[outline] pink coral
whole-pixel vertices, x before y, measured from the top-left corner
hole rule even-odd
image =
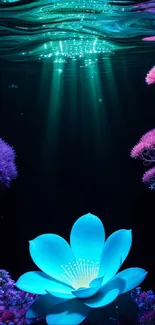
[[[148,85],[153,84],[155,83],[155,65],[148,73],[145,79],[145,80]]]
[[[152,168],[145,172],[142,179],[144,183],[152,183],[150,182],[155,181],[155,167]]]
[[[150,37],[146,37],[142,38],[142,40],[147,41],[155,41],[155,36],[148,36]]]
[[[131,151],[131,152],[130,156],[133,158],[139,158],[143,160],[144,162],[144,164],[148,164],[155,163],[155,129],[152,129],[142,136],[140,140],[137,145],[135,145]],[[151,189],[155,189],[155,167],[152,168],[145,172],[142,178],[143,183],[149,184],[149,188]]]
[[[140,141],[135,145],[131,151],[131,152],[130,156],[133,158],[138,158],[138,157],[142,159],[146,162],[151,161],[155,161],[155,129],[152,129],[141,137]]]
[[[151,130],[146,133],[141,137],[141,141],[145,140],[146,139],[151,139],[149,138],[154,139],[155,139],[155,129],[153,129]]]
[[[139,143],[133,147],[132,151],[131,149],[131,154],[129,155],[133,158],[137,158],[140,157],[145,149],[145,146],[143,142],[141,142]]]

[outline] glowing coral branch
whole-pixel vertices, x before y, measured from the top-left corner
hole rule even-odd
[[[155,163],[155,129],[152,129],[152,130],[143,135],[138,143],[132,148],[130,156],[133,158],[139,158],[144,161],[145,166],[147,164]],[[143,183],[148,184],[150,189],[155,189],[155,167],[152,168],[145,172],[142,178]]]
[[[148,85],[153,84],[155,83],[155,65],[148,73],[145,79],[145,80]]]

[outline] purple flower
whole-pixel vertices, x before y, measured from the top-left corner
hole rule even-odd
[[[16,179],[17,175],[17,169],[15,163],[15,152],[13,148],[2,139],[0,137],[0,185],[3,187],[10,187],[10,184],[13,179]]]

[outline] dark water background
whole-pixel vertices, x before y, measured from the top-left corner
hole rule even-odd
[[[36,62],[15,63],[1,60],[0,65],[0,136],[13,145],[17,153],[17,163],[19,175],[10,190],[4,192],[0,197],[0,267],[9,270],[14,279],[27,271],[35,269],[29,255],[28,246],[28,241],[41,234],[50,232],[59,234],[68,240],[71,227],[74,221],[83,214],[90,212],[100,217],[104,223],[107,235],[120,228],[126,228],[133,229],[133,245],[129,256],[123,267],[137,266],[142,267],[149,271],[143,287],[155,289],[154,279],[155,269],[155,246],[154,242],[155,234],[154,222],[155,214],[155,192],[148,189],[140,180],[145,169],[141,161],[135,161],[130,158],[130,151],[144,133],[155,127],[155,85],[147,86],[144,79],[147,72],[155,63],[155,53],[134,53],[134,49],[129,54],[122,52],[110,57],[111,75],[109,79],[109,69],[101,62],[99,66],[99,73],[102,96],[102,102],[96,103],[95,110],[91,98],[91,90],[85,76],[85,70],[77,69],[74,75],[66,63],[63,75],[64,81],[64,90],[55,114],[55,120],[50,120],[53,107],[51,95],[51,85],[52,63],[46,64],[46,79],[42,77],[44,63]],[[71,84],[77,82],[76,94],[70,94]]]

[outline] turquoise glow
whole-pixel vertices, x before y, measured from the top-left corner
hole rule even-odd
[[[53,234],[48,234],[39,236],[30,242],[30,254],[34,262],[41,271],[30,272],[26,273],[20,277],[16,284],[19,289],[33,293],[37,293],[42,295],[31,306],[27,314],[28,318],[38,317],[46,315],[46,320],[48,325],[67,324],[77,325],[82,322],[87,316],[91,308],[98,308],[106,306],[115,300],[120,295],[138,286],[145,278],[147,273],[144,269],[138,268],[131,268],[118,273],[117,272],[129,253],[132,241],[132,231],[123,229],[115,232],[105,241],[105,234],[103,225],[100,219],[96,216],[88,213],[77,220],[73,226],[70,237],[71,246],[60,236]]]
[[[90,59],[96,59],[100,53],[105,55],[114,54],[117,50],[124,49],[131,49],[137,46],[135,39],[139,41],[145,36],[154,36],[154,23],[155,21],[154,14],[142,12],[137,12],[133,10],[132,1],[119,1],[119,7],[116,0],[112,6],[107,0],[73,0],[69,1],[59,0],[48,1],[43,0],[39,1],[34,1],[29,4],[19,4],[12,6],[0,6],[0,20],[2,36],[0,38],[0,57],[12,60],[29,60],[33,59],[42,60],[46,60],[61,62],[66,58],[75,59],[79,58]],[[145,46],[142,40],[143,47]]]

